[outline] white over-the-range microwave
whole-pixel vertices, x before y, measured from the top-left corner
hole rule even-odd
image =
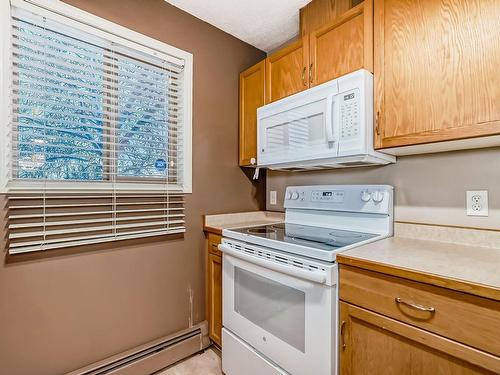
[[[273,169],[295,170],[348,167],[386,164],[395,162],[395,157],[373,150],[373,75],[366,70],[362,69],[257,109],[258,132],[257,136],[258,156],[258,166]]]

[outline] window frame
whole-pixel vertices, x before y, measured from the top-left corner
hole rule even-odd
[[[185,193],[192,193],[192,102],[193,80],[193,55],[187,52],[99,17],[75,7],[64,3],[59,0],[36,0],[36,2],[28,0],[1,1],[0,10],[0,32],[3,36],[0,41],[0,87],[6,95],[0,95],[0,115],[3,122],[0,126],[0,193],[14,190],[31,191],[43,189],[74,191],[89,190],[98,191],[107,190],[161,192],[169,191]],[[11,29],[11,7],[21,8],[82,31],[152,56],[158,58],[184,65],[183,84],[183,115],[182,124],[183,142],[182,147],[183,159],[181,185],[155,182],[150,184],[151,179],[142,179],[136,183],[132,181],[117,181],[117,183],[102,181],[94,182],[88,181],[40,181],[12,179],[10,166],[11,154],[11,140],[8,132],[12,118],[11,97],[12,88]]]

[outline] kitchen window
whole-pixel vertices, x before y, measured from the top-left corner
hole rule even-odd
[[[192,55],[59,2],[50,0],[38,1],[12,0],[9,8],[1,11],[8,14],[9,40],[4,46],[2,78],[4,90],[11,93],[3,106],[8,125],[2,127],[2,181],[9,201],[9,250],[13,253],[180,232],[184,231],[183,195],[191,192],[191,109]]]

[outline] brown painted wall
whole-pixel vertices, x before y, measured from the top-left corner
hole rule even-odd
[[[204,236],[202,230],[202,214],[261,209],[265,203],[265,185],[254,185],[237,165],[238,87],[238,73],[264,57],[264,53],[185,13],[161,0],[67,0],[73,5],[190,52],[194,54],[193,194],[187,198],[187,232],[184,238],[137,241],[95,246],[83,249],[49,251],[25,256],[5,256],[0,267],[0,375],[49,375],[60,374],[153,339],[187,327],[204,319]],[[4,197],[0,196],[0,207],[5,207]],[[190,290],[193,294],[193,307],[189,302]],[[4,228],[1,237],[7,236]]]

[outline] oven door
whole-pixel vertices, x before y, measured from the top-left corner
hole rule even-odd
[[[336,317],[336,286],[328,286],[319,281],[306,280],[302,275],[293,276],[295,267],[278,264],[271,264],[272,269],[266,267],[263,260],[250,255],[223,252],[223,326],[243,340],[286,371],[295,375],[334,375],[335,365],[336,337],[335,333]]]

